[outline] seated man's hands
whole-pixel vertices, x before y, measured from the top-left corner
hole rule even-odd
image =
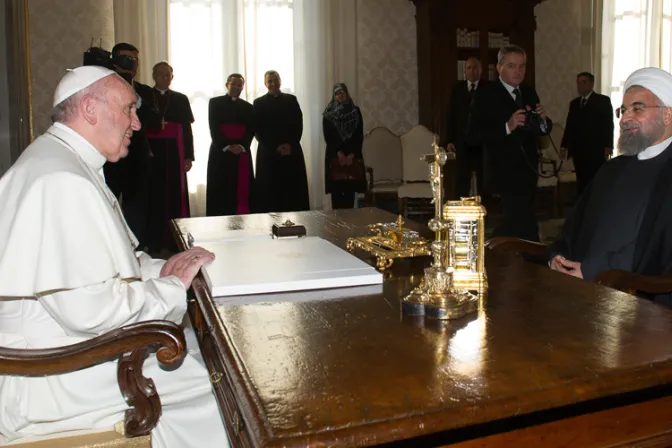
[[[205,249],[199,247],[195,247],[170,257],[162,268],[160,273],[160,277],[164,277],[173,275],[180,279],[184,285],[185,289],[189,289],[193,280],[203,265],[214,261],[215,255]]]
[[[581,263],[579,262],[567,260],[566,258],[561,255],[556,255],[551,261],[551,269],[579,278],[583,279],[581,268]]]

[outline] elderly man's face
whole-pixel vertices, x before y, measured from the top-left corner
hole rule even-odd
[[[663,115],[664,108],[657,107],[661,101],[650,91],[639,87],[632,87],[626,91],[621,109],[620,132],[618,147],[621,154],[628,155],[636,155],[655,143],[664,135],[666,126]]]
[[[100,139],[96,147],[108,161],[115,162],[128,155],[128,148],[133,132],[140,130],[141,126],[137,115],[136,106],[138,97],[133,88],[120,77],[113,76],[106,82],[107,92],[105,101],[99,101],[98,127]]]
[[[513,87],[518,87],[522,82],[526,73],[526,56],[519,53],[512,52],[505,55],[501,64],[497,64],[497,69],[502,80],[509,85]]]

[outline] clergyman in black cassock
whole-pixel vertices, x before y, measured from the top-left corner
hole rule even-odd
[[[497,193],[501,196],[502,223],[494,229],[493,236],[504,236],[515,237],[539,242],[538,227],[534,210],[534,198],[537,187],[539,136],[551,132],[552,122],[547,116],[536,92],[532,87],[522,84],[525,74],[526,55],[523,49],[514,45],[502,47],[499,53],[497,67],[500,77],[478,91],[475,98],[467,133],[467,143],[474,145],[482,145],[484,150],[485,189],[492,193]]]
[[[209,103],[209,125],[212,141],[210,148],[208,163],[206,216],[235,215],[249,214],[253,208],[254,175],[251,153],[251,143],[254,136],[254,111],[252,105],[239,97],[244,86],[244,78],[239,74],[232,74],[227,79],[226,85],[228,93],[211,99]]]
[[[259,212],[309,211],[309,195],[305,161],[300,142],[303,130],[303,115],[295,95],[280,92],[281,81],[278,72],[270,71],[265,74],[265,84],[268,89],[268,93],[254,101],[255,125],[256,137],[259,143],[256,159],[256,194],[255,199]]]
[[[614,125],[613,117],[614,111],[609,97],[594,92],[594,76],[586,71],[577,75],[577,89],[580,96],[571,101],[561,144],[562,148],[566,149],[566,154],[573,159],[577,177],[578,191],[580,195],[610,155],[613,149]]]
[[[672,75],[658,68],[645,68],[635,71],[626,81],[620,122],[621,132],[618,144],[621,155],[605,163],[581,196],[565,224],[561,234],[552,247],[550,264],[552,269],[580,278],[591,280],[604,270],[621,270],[646,275],[667,275],[672,267],[672,193]],[[651,298],[659,302],[672,305],[671,296],[667,294]]]
[[[146,133],[152,153],[150,160],[151,170],[148,233],[148,245],[151,253],[155,253],[163,249],[172,249],[173,247],[169,224],[172,219],[190,217],[187,175],[194,160],[194,145],[191,125],[194,119],[188,98],[183,94],[169,89],[173,76],[173,69],[167,62],[160,62],[153,67],[153,76],[156,84],[152,92],[152,102],[161,117],[160,122],[146,128]]]
[[[452,88],[447,115],[446,134],[447,149],[456,152],[456,192],[458,197],[466,197],[470,196],[472,172],[476,172],[478,194],[482,194],[483,180],[483,167],[482,148],[478,146],[473,146],[466,143],[465,138],[469,116],[476,92],[487,84],[486,80],[481,80],[482,68],[479,59],[471,57],[466,61],[464,69],[465,80],[457,81]]]

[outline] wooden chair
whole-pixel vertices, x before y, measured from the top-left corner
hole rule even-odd
[[[434,207],[432,203],[433,194],[429,179],[429,171],[427,163],[423,160],[423,156],[434,151],[432,146],[435,136],[429,129],[422,125],[416,125],[401,137],[403,161],[403,185],[398,189],[399,213],[407,217],[411,215],[433,215]]]
[[[156,357],[161,364],[169,366],[181,361],[185,352],[186,344],[183,328],[169,321],[147,321],[129,325],[77,344],[63,347],[43,349],[17,349],[0,347],[0,375],[43,376],[67,373],[118,359],[117,377],[120,390],[125,400],[131,408],[126,411],[124,421],[112,428],[97,430],[69,432],[45,436],[31,436],[14,441],[6,446],[27,448],[54,447],[151,447],[151,430],[156,426],[161,413],[161,403],[153,381],[142,376],[142,367],[150,347],[157,347]]]
[[[650,294],[666,294],[672,292],[672,275],[649,276],[618,270],[609,270],[599,273],[593,282],[631,294],[641,293]],[[549,255],[549,247],[545,244],[509,237],[494,237],[485,242],[486,249],[496,252],[511,253],[530,261],[547,263]]]
[[[400,138],[386,127],[376,127],[364,136],[363,146],[362,150],[368,178],[366,200],[369,205],[375,205],[376,198],[386,198],[396,200],[398,188],[402,185],[403,176],[402,171],[402,148]]]

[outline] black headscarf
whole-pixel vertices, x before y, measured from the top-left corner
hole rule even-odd
[[[338,131],[342,142],[350,139],[352,135],[358,127],[360,123],[360,115],[358,109],[352,101],[349,95],[347,87],[344,83],[336,83],[333,88],[332,99],[323,112],[323,116],[329,120]],[[348,99],[341,103],[336,100],[336,92],[343,91],[348,95]]]

